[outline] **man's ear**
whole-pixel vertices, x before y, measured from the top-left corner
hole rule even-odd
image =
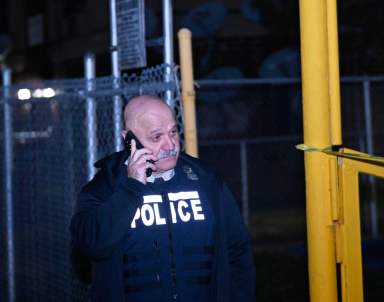
[[[126,136],[128,131],[124,129],[123,131],[122,129],[122,136],[124,140]]]

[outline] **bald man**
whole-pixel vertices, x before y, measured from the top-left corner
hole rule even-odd
[[[138,150],[136,148],[136,142],[132,140],[132,150],[128,167],[128,176],[136,179],[145,184],[146,182],[146,169],[150,168],[154,171],[153,175],[159,175],[174,168],[178,159],[180,148],[179,137],[176,122],[172,111],[162,100],[148,96],[142,96],[131,99],[124,111],[125,129],[122,136],[125,138],[128,130],[131,130],[139,139],[145,148]],[[152,164],[148,160],[152,160],[156,163]]]
[[[222,180],[198,160],[180,152],[179,134],[173,112],[161,99],[153,96],[139,96],[130,100],[124,110],[125,127],[121,136],[131,144],[130,149],[113,154],[95,164],[99,171],[92,181],[85,186],[79,195],[77,209],[71,221],[72,242],[75,248],[92,261],[92,284],[91,301],[146,302],[154,301],[207,302],[254,301],[254,271],[248,235],[240,214],[232,195]],[[129,131],[134,134],[143,147],[138,149],[138,142],[128,136]],[[148,169],[152,171],[151,175],[146,174]]]

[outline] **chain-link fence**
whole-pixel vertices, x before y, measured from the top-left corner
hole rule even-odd
[[[164,82],[165,64],[144,70],[140,75],[124,75],[119,81],[113,77],[98,78],[91,81],[91,91],[89,81],[81,79],[33,82],[18,84],[7,88],[11,97],[3,100],[11,105],[13,121],[13,172],[13,235],[14,269],[16,301],[87,301],[87,285],[81,282],[73,270],[71,263],[69,225],[78,192],[88,179],[87,163],[89,152],[89,133],[87,129],[89,118],[87,103],[92,102],[94,110],[93,129],[96,139],[94,146],[95,159],[99,159],[115,151],[114,136],[114,97],[119,97],[122,106],[133,96],[145,94],[162,96],[170,90],[175,102],[180,131],[182,132],[180,97],[175,68],[172,81]],[[0,284],[2,295],[1,300],[5,300],[5,295],[9,281],[7,273],[7,251],[9,247],[5,241],[7,228],[11,227],[3,218],[7,216],[5,203],[1,202],[1,280]],[[1,163],[4,164],[4,153],[1,147]],[[2,201],[4,195],[2,187]]]
[[[76,275],[70,259],[69,224],[77,194],[88,178],[89,142],[89,101],[94,105],[93,130],[95,134],[95,160],[115,151],[114,134],[114,97],[119,97],[122,106],[131,96],[141,94],[155,94],[163,97],[167,91],[172,91],[175,101],[179,125],[182,132],[180,97],[176,74],[173,81],[164,84],[164,65],[144,70],[140,75],[124,75],[119,81],[111,77],[98,78],[90,82],[82,79],[46,81],[13,85],[10,89],[11,98],[4,100],[13,106],[13,212],[16,301],[87,301],[87,284]],[[263,261],[257,261],[259,301],[308,301],[308,291],[305,254],[305,194],[303,154],[293,147],[302,141],[302,121],[300,84],[298,80],[219,81],[210,83],[198,80],[200,87],[197,93],[197,122],[200,145],[200,157],[216,169],[229,184],[241,206],[253,239],[256,258],[263,254]],[[367,150],[368,140],[372,141],[375,154],[383,155],[384,149],[380,124],[384,111],[381,99],[384,93],[384,81],[372,82],[368,79],[349,79],[342,84],[343,139],[346,146],[361,150]],[[8,282],[7,267],[7,230],[5,201],[0,206],[1,223],[0,234],[0,280],[1,300],[5,300]],[[371,105],[371,118],[368,122],[364,99]],[[261,247],[272,244],[275,252],[269,254]],[[4,172],[4,148],[0,148],[1,167]],[[4,123],[0,123],[1,138],[4,143]],[[278,248],[283,241],[290,244],[287,249]],[[296,278],[292,278],[292,270],[303,272]],[[0,119],[4,120],[3,106],[0,106]],[[372,132],[367,131],[367,122],[371,123]],[[25,101],[22,88],[30,97]],[[2,201],[5,193],[2,185],[1,190]],[[284,283],[283,289],[276,286]],[[369,203],[369,197],[363,203]],[[380,207],[378,213],[384,213]]]
[[[270,216],[270,210],[299,209],[304,213],[305,201],[304,165],[303,154],[295,149],[295,145],[303,142],[301,94],[301,82],[297,79],[253,79],[219,80],[198,80],[199,88],[197,95],[197,119],[201,158],[211,161],[230,184],[241,204],[249,203],[249,218],[265,210]],[[381,99],[384,94],[384,78],[348,78],[342,78],[342,105],[343,145],[346,147],[383,156],[384,152],[383,139],[384,132],[381,126],[381,121],[384,114],[384,107]],[[363,201],[369,203],[369,198]],[[305,235],[304,229],[300,234]],[[384,229],[380,229],[383,235]]]
[[[248,219],[250,232],[252,236],[257,275],[257,301],[309,301],[306,244],[304,154],[295,149],[295,145],[303,142],[301,96],[300,80],[284,79],[254,79],[220,80],[198,80],[200,87],[197,93],[197,107],[198,129],[200,147],[199,152],[202,159],[210,162],[228,182],[242,207],[244,216]],[[384,110],[382,99],[384,95],[384,79],[360,78],[344,78],[341,87],[343,134],[343,144],[347,147],[384,156],[382,121]],[[376,212],[372,211],[371,205],[373,200],[368,179],[361,179],[364,190],[361,200],[363,238],[368,239],[373,237],[372,227],[374,219],[378,220],[378,238],[382,238],[384,231],[384,203],[379,198]],[[363,247],[366,263],[372,265],[365,270],[367,281],[383,276],[384,257],[376,255],[383,249],[378,249],[379,243],[374,245],[376,250],[367,252],[365,242]],[[369,297],[375,301],[379,301],[381,282],[376,281],[365,285],[370,291]],[[382,182],[376,181],[377,196],[384,196],[384,187]]]
[[[6,225],[5,216],[7,212],[6,208],[5,197],[4,173],[3,172],[5,168],[4,165],[4,148],[2,147],[0,151],[0,160],[1,158],[0,164],[2,180],[2,184],[0,188],[0,192],[1,196],[0,201],[0,213],[1,217],[0,222],[0,267],[3,267],[0,271],[0,293],[1,291],[0,299],[5,301],[5,291],[7,283],[6,280],[7,277],[6,270],[8,260],[6,255],[7,247],[6,240],[7,236],[6,231]],[[0,104],[0,120],[2,121],[0,124],[0,131],[1,145],[4,146],[4,108],[3,99]]]

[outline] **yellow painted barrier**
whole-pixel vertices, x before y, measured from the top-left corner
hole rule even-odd
[[[327,18],[328,48],[329,76],[329,92],[330,100],[331,144],[334,145],[341,145],[342,143],[341,118],[340,99],[340,87],[339,64],[338,32],[337,19],[337,0],[327,0]]]
[[[183,116],[186,153],[194,157],[198,157],[197,136],[195,105],[195,94],[193,76],[192,45],[191,47],[191,32],[187,29],[182,29],[178,31],[180,62],[182,95],[183,107],[184,116]]]
[[[375,156],[368,154],[345,148],[335,151],[330,147],[318,148],[302,144],[295,147],[308,153],[321,153],[328,157],[330,164],[330,175],[335,174],[336,178],[331,179],[332,213],[335,229],[336,255],[337,262],[340,263],[342,301],[347,302],[364,302],[362,258],[361,246],[359,184],[359,175],[363,173],[384,179],[384,157]]]
[[[337,302],[336,262],[340,264],[342,302],[363,302],[364,296],[363,287],[360,223],[359,174],[364,173],[384,178],[384,158],[343,148],[339,150],[335,147],[342,144],[340,96],[337,20],[337,0],[300,0],[300,9],[302,75],[304,128],[304,144],[298,145],[298,149],[305,151],[305,162],[307,205],[308,260],[311,302]]]
[[[304,143],[322,148],[331,145],[331,140],[329,84],[329,68],[326,2],[317,0],[300,0],[301,49],[304,128]],[[326,154],[320,153],[309,153],[305,152],[305,169],[307,208],[308,265],[310,288],[310,297],[312,302],[337,302],[336,262],[334,228],[331,212],[331,204],[330,185],[329,162]]]

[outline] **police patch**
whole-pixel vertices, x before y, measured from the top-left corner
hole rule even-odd
[[[170,213],[172,224],[180,222],[183,223],[187,223],[190,221],[197,221],[205,220],[205,217],[198,191],[182,191],[184,192],[172,193],[168,193],[167,195],[169,202]],[[167,218],[161,216],[160,209],[159,207],[163,204],[163,197],[160,195],[145,195],[143,199],[143,205],[136,210],[134,217],[131,223],[131,228],[133,229],[137,227],[137,223],[140,222],[145,226],[149,227],[153,225],[164,225],[168,223]]]

